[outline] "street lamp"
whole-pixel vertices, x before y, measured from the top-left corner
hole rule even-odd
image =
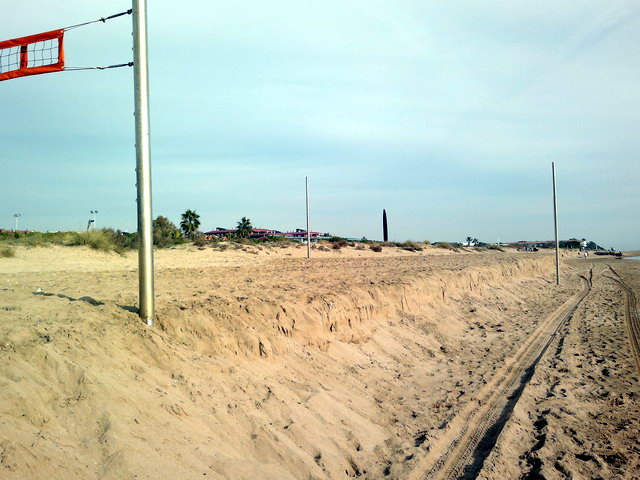
[[[19,213],[14,213],[13,216],[15,219],[15,227],[14,232],[17,232],[18,228],[18,218],[23,214]]]
[[[91,213],[93,217],[89,222],[87,229],[87,231],[93,222],[94,231],[96,229],[97,225],[96,219],[96,215],[99,213],[98,210],[91,210],[90,213]]]

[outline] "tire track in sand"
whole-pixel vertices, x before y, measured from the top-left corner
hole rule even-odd
[[[589,270],[588,277],[580,275],[584,288],[574,295],[546,318],[541,323],[491,380],[448,425],[447,432],[432,444],[429,454],[420,461],[408,477],[412,480],[433,479],[471,479],[476,477],[508,419],[524,388],[531,378],[538,363],[562,326],[572,315],[578,306],[590,292],[592,285],[593,271]]]
[[[637,302],[634,292],[624,281],[620,275],[609,265],[607,265],[615,277],[604,275],[607,278],[611,279],[619,285],[625,294],[625,310],[626,324],[629,340],[630,341],[638,371],[640,374],[640,319],[638,315]]]

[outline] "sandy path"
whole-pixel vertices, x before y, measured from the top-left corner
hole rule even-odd
[[[457,416],[449,426],[449,433],[441,438],[439,442],[433,445],[430,454],[418,466],[409,478],[414,479],[441,479],[474,478],[499,435],[522,391],[528,382],[535,367],[560,329],[588,294],[591,288],[590,280],[581,276],[584,282],[583,289],[550,314],[526,340],[511,359],[496,373],[494,377]]]
[[[609,264],[609,268],[614,276],[615,277],[609,277],[619,285],[624,292],[625,298],[625,315],[628,335],[630,344],[635,356],[636,365],[640,374],[640,319],[638,313],[636,298],[632,289],[624,281],[616,271]]]
[[[488,480],[499,478],[540,479],[585,478],[614,479],[637,479],[640,466],[640,424],[638,420],[640,412],[640,387],[634,352],[628,338],[629,306],[633,304],[624,300],[620,283],[626,277],[626,284],[631,294],[638,285],[636,278],[640,265],[617,263],[614,269],[624,272],[621,277],[614,279],[607,263],[595,261],[593,289],[560,330],[523,393],[510,418],[478,475],[467,477]]]

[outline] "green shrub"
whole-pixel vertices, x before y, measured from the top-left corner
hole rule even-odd
[[[0,247],[0,257],[5,258],[10,258],[15,256],[15,250],[13,247],[6,245]]]
[[[180,242],[183,238],[182,233],[169,219],[163,216],[159,216],[153,220],[153,244],[159,247],[168,247]]]

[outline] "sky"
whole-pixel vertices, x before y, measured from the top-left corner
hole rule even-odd
[[[640,161],[640,6],[637,2],[589,0],[554,2],[404,0],[244,1],[193,0],[188,2],[152,1],[148,9],[153,212],[179,223],[181,213],[190,208],[200,214],[201,230],[233,226],[244,215],[256,226],[286,230],[305,227],[305,175],[309,178],[311,229],[348,237],[382,238],[382,208],[387,210],[391,240],[464,241],[467,235],[485,241],[549,240],[554,237],[551,162],[556,162],[560,239],[585,237],[607,248],[640,249],[639,195]],[[48,231],[85,229],[92,210],[98,210],[97,225],[132,231],[136,230],[133,68],[98,71],[71,71],[0,81],[0,168],[0,228],[13,228],[13,213],[21,213],[19,228]],[[129,9],[127,1],[39,0],[35,2],[3,2],[3,40],[72,25]],[[69,31],[64,35],[67,67],[108,65],[131,61],[131,15]]]

